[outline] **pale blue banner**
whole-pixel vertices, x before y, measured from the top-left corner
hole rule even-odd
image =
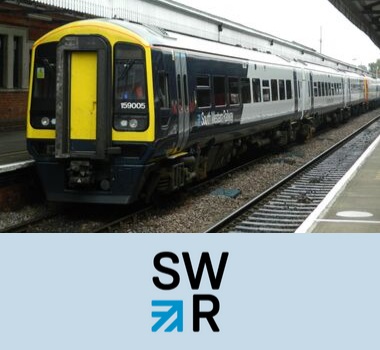
[[[0,234],[0,350],[84,350],[213,349],[289,349],[293,350],[330,349],[380,349],[380,307],[380,235],[254,235],[232,234]]]

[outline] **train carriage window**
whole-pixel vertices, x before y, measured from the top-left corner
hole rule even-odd
[[[278,83],[276,79],[272,79],[271,82],[272,101],[277,101],[278,99]]]
[[[285,81],[283,80],[279,80],[279,90],[280,100],[285,100]]]
[[[251,94],[250,83],[249,78],[242,78],[241,81],[241,87],[242,103],[251,103]]]
[[[206,107],[210,107],[211,105],[211,96],[210,77],[208,76],[197,76],[196,81],[197,85],[196,90],[197,105],[199,108]]]
[[[180,74],[177,74],[177,84],[178,100],[178,104],[181,105],[182,105],[182,95],[181,82],[181,78]]]
[[[214,76],[213,79],[213,92],[214,104],[217,106],[222,106],[226,105],[226,87],[225,83],[226,81],[225,77],[218,76]]]
[[[159,102],[160,108],[170,108],[170,99],[169,95],[168,78],[168,74],[164,72],[159,72],[158,77],[158,85],[157,98]]]
[[[253,78],[252,81],[253,100],[253,102],[261,102],[261,88],[260,79],[256,78]]]
[[[231,105],[240,104],[240,97],[239,84],[239,80],[238,78],[230,77],[228,79],[228,87],[229,101]]]
[[[198,76],[196,80],[197,82],[197,87],[210,87],[210,80],[209,76]]]
[[[291,80],[286,80],[286,93],[287,99],[292,99],[292,89]]]
[[[262,87],[263,101],[265,102],[269,102],[271,99],[271,93],[269,84],[269,80],[263,80],[262,83]]]
[[[332,83],[328,83],[327,85],[328,91],[328,96],[331,96],[332,95],[331,84]]]
[[[314,97],[318,97],[318,83],[316,82],[313,83]]]
[[[184,99],[184,105],[187,106],[188,106],[189,102],[188,104],[188,90],[187,75],[184,75],[183,77]]]

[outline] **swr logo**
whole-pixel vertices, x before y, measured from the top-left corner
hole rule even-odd
[[[221,284],[229,253],[225,252],[222,253],[216,273],[215,272],[208,252],[202,252],[196,273],[194,271],[189,252],[183,252],[182,257],[190,285],[192,290],[198,290],[201,284],[205,268],[209,278],[210,285],[213,290],[219,290]],[[166,328],[164,332],[171,332],[176,329],[179,333],[183,331],[183,300],[152,300],[152,307],[160,309],[152,312],[152,317],[158,319],[152,328],[152,332],[156,332],[170,321],[174,319]],[[206,319],[211,328],[215,332],[219,332],[219,328],[214,318],[218,313],[220,309],[220,303],[216,296],[209,294],[193,294],[193,332],[200,332],[200,321],[202,318]],[[159,289],[166,291],[173,290],[179,286],[181,279],[180,274],[173,268],[163,264],[163,260],[168,260],[173,264],[179,264],[180,260],[178,256],[172,252],[161,252],[154,257],[153,264],[156,270],[172,278],[169,282],[163,283],[157,275],[152,278],[154,285]],[[201,302],[211,302],[212,308],[206,311],[201,310]]]

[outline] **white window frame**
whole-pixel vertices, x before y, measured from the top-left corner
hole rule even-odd
[[[4,86],[0,88],[1,89],[6,89],[21,90],[28,89],[29,75],[29,66],[30,56],[29,52],[32,44],[28,40],[28,29],[24,28],[0,25],[0,34],[6,38],[7,42],[7,50],[5,54],[5,67],[0,67],[0,69],[5,69],[3,70],[4,78]],[[21,42],[22,46],[21,50],[21,87],[13,87],[14,79],[14,44],[14,40],[15,36],[21,38]]]

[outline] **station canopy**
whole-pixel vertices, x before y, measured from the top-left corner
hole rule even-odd
[[[361,30],[366,33],[375,44],[376,46],[380,48],[380,1],[376,0],[329,0],[338,10]]]

